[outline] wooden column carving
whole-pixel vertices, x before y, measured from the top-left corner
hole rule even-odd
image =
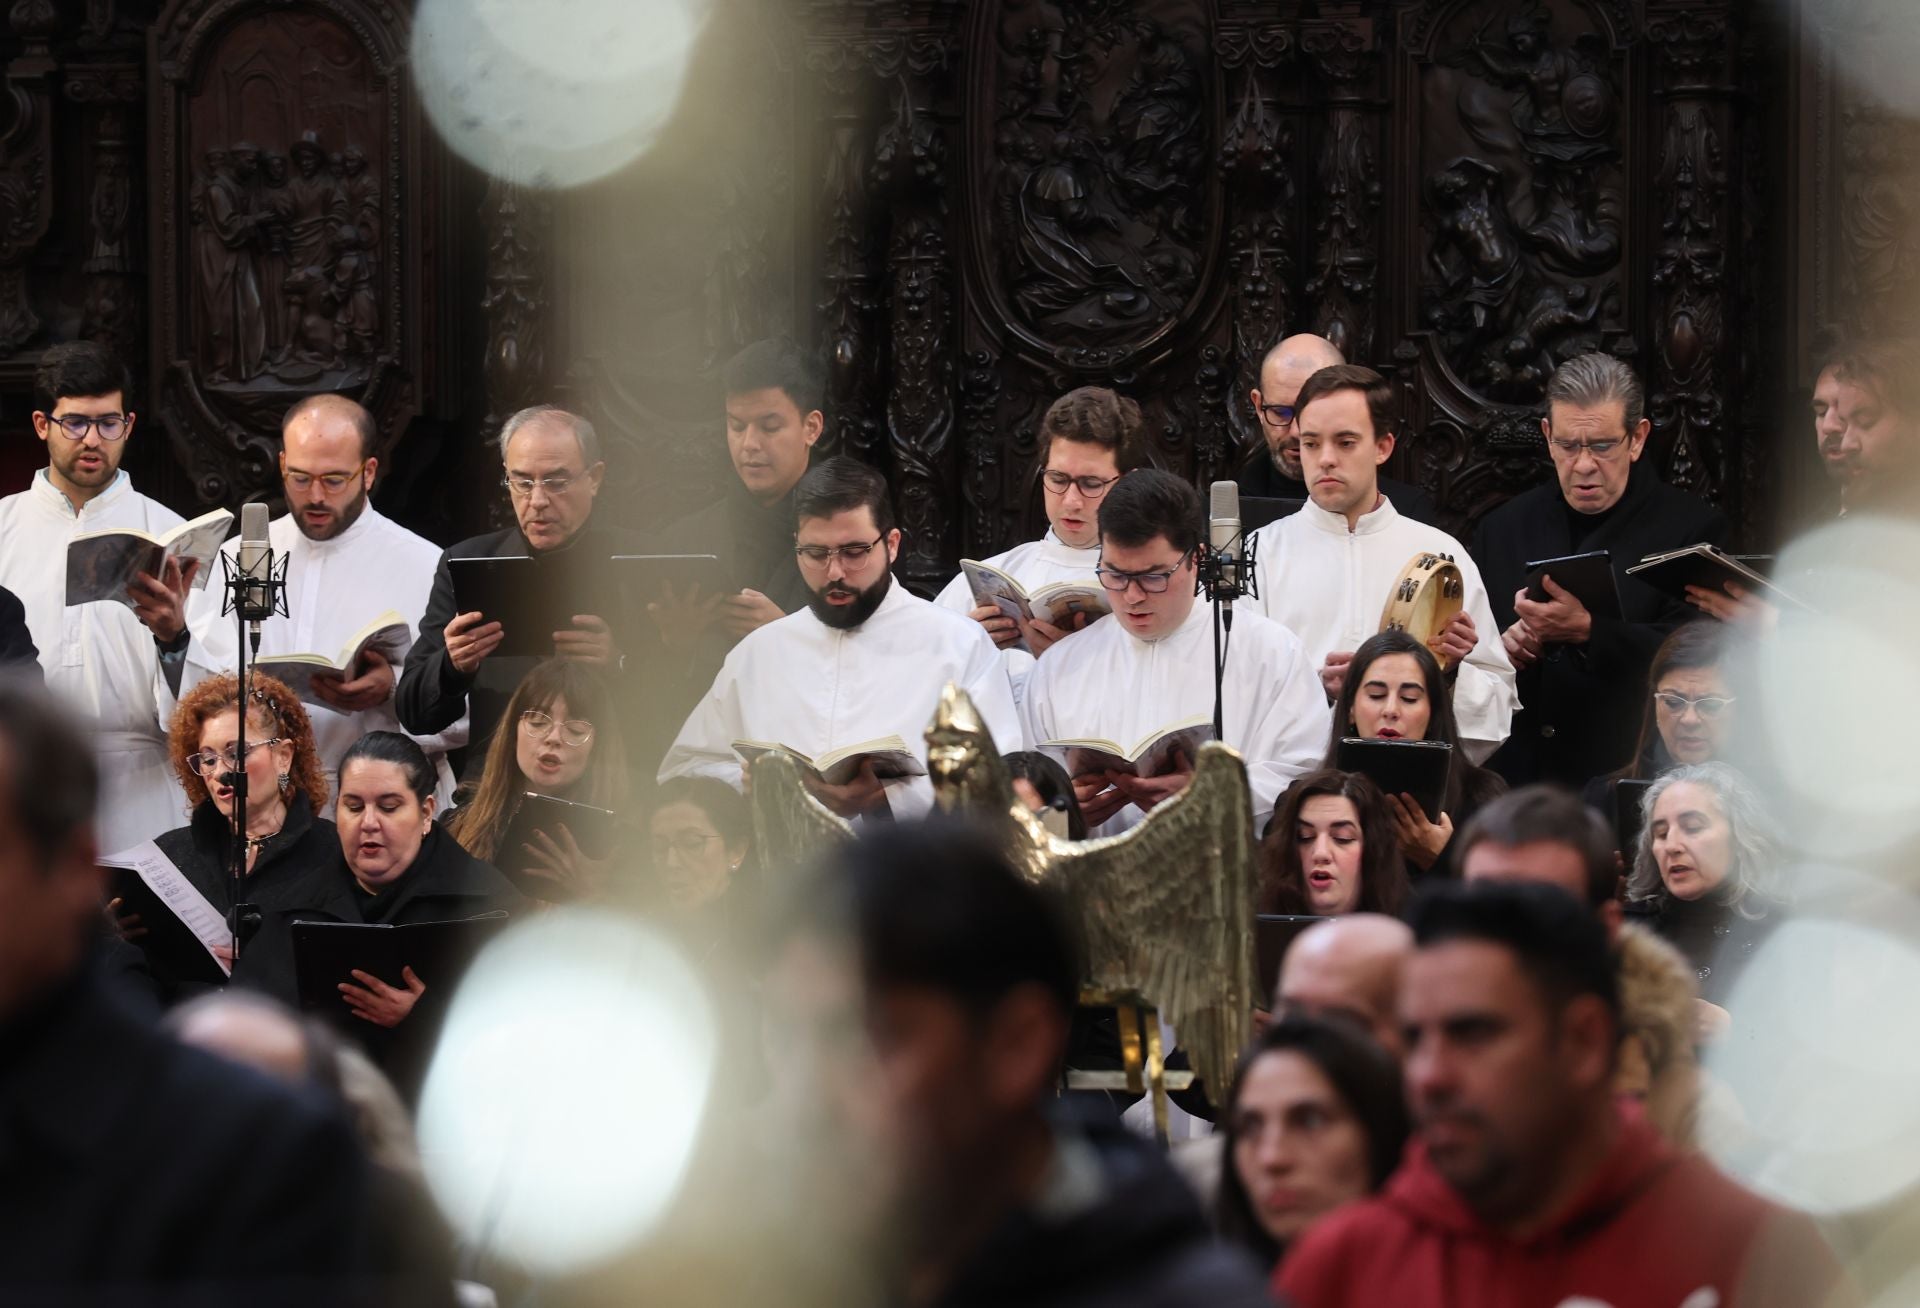
[[[1729,171],[1737,164],[1733,100],[1734,38],[1726,10],[1697,5],[1649,11],[1647,34],[1655,59],[1655,78],[1664,106],[1659,123],[1653,178],[1656,237],[1652,250],[1653,340],[1648,402],[1658,448],[1665,451],[1665,476],[1674,484],[1719,502],[1738,482],[1728,479],[1726,401],[1733,344],[1727,330],[1727,269],[1739,266]]]
[[[1333,341],[1350,360],[1378,358],[1375,308],[1380,257],[1378,213],[1382,198],[1380,136],[1383,104],[1379,89],[1379,52],[1374,20],[1357,4],[1322,4],[1322,17],[1301,24],[1300,47],[1322,88],[1327,106],[1319,159],[1312,260],[1305,292],[1313,306],[1312,331]]]
[[[52,80],[56,65],[47,43],[62,27],[60,15],[51,3],[15,3],[9,16],[13,33],[25,41],[25,52],[7,62],[4,105],[0,105],[0,360],[16,353],[40,332],[43,320],[32,303],[28,285],[28,265],[46,234],[54,208],[50,176],[52,141]]]
[[[134,149],[143,120],[140,109],[146,95],[142,71],[133,64],[94,64],[69,68],[65,82],[66,99],[86,107],[90,155],[89,244],[81,269],[87,279],[79,335],[114,347],[125,360],[138,359],[144,334],[145,307],[138,247],[140,176]]]

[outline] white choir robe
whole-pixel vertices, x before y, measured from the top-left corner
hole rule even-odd
[[[101,786],[95,828],[102,853],[118,853],[186,823],[187,803],[169,765],[164,715],[168,710],[154,637],[126,604],[106,600],[70,607],[65,605],[66,551],[73,537],[95,531],[130,528],[158,535],[182,523],[180,515],[136,491],[125,471],[78,511],[41,469],[28,490],[0,499],[0,583],[19,597],[50,688],[90,726]]]
[[[1053,739],[1105,738],[1128,748],[1151,733],[1186,719],[1212,716],[1214,699],[1212,605],[1198,597],[1188,618],[1171,634],[1151,642],[1135,635],[1117,618],[1105,619],[1055,644],[1037,664],[1027,687],[1025,732],[1034,749]],[[1242,606],[1236,608],[1227,654],[1222,698],[1224,741],[1240,753],[1248,769],[1256,834],[1264,829],[1280,794],[1295,778],[1321,765],[1330,735],[1330,712],[1317,672],[1298,637],[1282,625]],[[1116,835],[1139,823],[1145,814],[1130,803],[1089,835]],[[1047,750],[1051,754],[1065,764],[1064,750]]]
[[[287,617],[275,616],[262,622],[261,657],[308,652],[335,656],[362,628],[389,609],[401,614],[416,640],[442,549],[384,516],[369,504],[351,526],[331,540],[309,540],[290,514],[272,520],[267,536],[276,561],[285,556]],[[189,598],[188,624],[192,634],[179,692],[215,675],[236,670],[238,636],[232,614],[221,616],[220,564],[216,559],[213,585]],[[329,790],[336,789],[338,764],[348,748],[368,731],[404,732],[389,701],[374,708],[348,714],[318,703],[304,702]],[[451,801],[454,779],[445,754],[467,742],[468,726],[464,716],[440,735],[417,737],[439,773],[438,804],[442,812]],[[238,548],[237,537],[223,545],[223,553],[234,557]]]
[[[1518,702],[1514,670],[1506,654],[1475,561],[1458,541],[1436,528],[1401,516],[1384,496],[1378,507],[1363,516],[1351,532],[1343,515],[1332,513],[1309,501],[1299,511],[1258,530],[1254,535],[1260,610],[1298,633],[1316,670],[1330,652],[1350,652],[1378,630],[1387,599],[1406,564],[1419,552],[1449,554],[1460,568],[1464,585],[1463,607],[1475,624],[1478,643],[1457,672],[1452,699],[1462,746],[1472,762],[1483,763],[1507,738]]]
[[[1023,749],[1019,719],[999,651],[979,624],[913,595],[895,579],[875,612],[859,627],[843,630],[826,626],[807,607],[756,630],[733,647],[706,697],[693,711],[660,765],[659,780],[685,775],[713,776],[741,788],[742,764],[732,745],[736,739],[782,743],[811,756],[895,734],[925,763],[925,733],[947,683],[957,683],[969,696],[1002,753]],[[902,819],[926,813],[933,805],[931,782],[924,776],[886,782],[890,809]]]
[[[1097,545],[1082,549],[1069,546],[1050,529],[1040,540],[1022,544],[984,561],[1013,577],[1030,593],[1040,587],[1062,582],[1094,582],[1100,552]],[[1013,647],[1000,651],[1013,688],[1016,705],[1023,703],[1026,684],[1036,661],[1035,656]],[[936,596],[934,602],[965,616],[976,607],[966,574],[963,570]]]

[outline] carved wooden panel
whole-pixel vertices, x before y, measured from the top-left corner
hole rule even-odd
[[[279,417],[295,398],[324,390],[354,394],[374,412],[384,433],[397,434],[422,405],[418,308],[433,282],[418,256],[423,210],[438,179],[424,157],[412,94],[400,72],[406,44],[406,16],[391,5],[351,0],[309,0],[289,6],[250,6],[231,0],[174,0],[161,17],[151,49],[158,100],[153,142],[156,331],[153,362],[161,419],[203,502],[228,502],[276,486],[270,455]]]

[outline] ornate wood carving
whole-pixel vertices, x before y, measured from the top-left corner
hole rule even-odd
[[[354,393],[374,412],[383,432],[398,433],[420,406],[418,308],[432,282],[416,253],[436,176],[423,157],[413,93],[401,74],[407,43],[406,15],[374,0],[311,0],[292,8],[252,6],[240,0],[171,0],[151,44],[157,98],[152,219],[157,327],[154,354],[160,416],[204,503],[276,489],[269,456],[279,416],[294,398],[321,390]]]
[[[1349,359],[1377,358],[1375,304],[1379,258],[1377,213],[1382,199],[1377,88],[1378,51],[1373,22],[1362,16],[1303,23],[1300,46],[1325,89],[1328,107],[1318,168],[1319,194],[1311,272],[1304,291],[1314,306],[1312,331],[1333,341]]]
[[[9,16],[13,34],[25,40],[25,52],[7,63],[4,106],[0,108],[0,359],[14,354],[38,334],[43,323],[29,293],[29,264],[47,232],[54,209],[50,175],[52,146],[52,76],[55,66],[46,42],[61,29],[60,15],[50,3],[15,3]]]

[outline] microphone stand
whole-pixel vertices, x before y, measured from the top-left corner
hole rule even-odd
[[[1234,601],[1241,597],[1258,598],[1257,578],[1254,568],[1257,538],[1242,532],[1225,549],[1207,546],[1201,555],[1197,572],[1197,593],[1205,593],[1212,605],[1213,633],[1213,738],[1224,743],[1224,709],[1223,692],[1226,656],[1230,646]],[[1236,543],[1241,553],[1237,559],[1231,551]]]
[[[246,820],[248,793],[246,730],[252,698],[253,663],[257,657],[259,642],[258,623],[273,616],[288,616],[285,594],[286,555],[275,561],[268,548],[263,576],[254,576],[242,570],[232,555],[222,552],[224,601],[222,615],[234,614],[238,649],[237,680],[240,693],[234,747],[237,764],[220,778],[229,778],[233,794],[228,862],[229,897],[228,926],[232,939],[233,962],[238,962],[244,942],[257,930],[263,917],[258,907],[246,902],[247,848]]]

